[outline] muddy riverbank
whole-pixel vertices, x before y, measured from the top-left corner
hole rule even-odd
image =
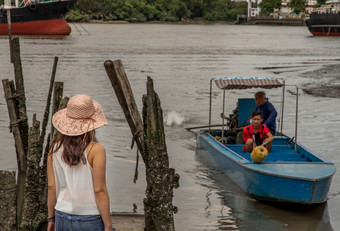
[[[301,75],[305,77],[310,78],[311,82],[307,84],[306,84],[302,87],[304,92],[311,95],[316,96],[323,97],[340,98],[340,65],[336,64],[337,65],[327,65],[317,70],[306,72]]]

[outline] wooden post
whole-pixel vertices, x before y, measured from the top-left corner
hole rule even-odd
[[[9,40],[10,56],[10,60],[12,64],[13,62],[12,46],[12,37],[11,22],[11,10],[9,9],[7,9],[7,16],[8,30]]]
[[[56,72],[58,60],[58,57],[55,57],[51,76],[50,83],[47,100],[46,101],[46,105],[44,115],[41,132],[40,140],[41,146],[43,146],[44,140],[45,137],[47,124],[48,124],[49,116],[51,101],[55,79]]]
[[[41,166],[40,175],[40,194],[39,199],[41,207],[40,208],[40,213],[44,213],[44,210],[48,207],[46,206],[47,202],[47,159],[49,151],[50,145],[50,139],[51,133],[48,134],[48,135],[46,144],[43,155],[43,165]],[[46,128],[49,120],[51,102],[54,84],[58,60],[58,57],[55,57],[51,76],[49,89],[46,104],[44,115],[41,132],[40,139],[40,144],[43,151],[43,146],[46,132]]]
[[[144,139],[143,126],[142,119],[138,110],[137,104],[136,104],[133,93],[122,63],[121,60],[117,60],[113,61],[109,60],[104,63],[104,65],[107,73],[113,87],[117,96],[117,98],[122,108],[126,118],[131,130],[133,138],[136,142],[139,150],[144,161],[145,161],[145,154]]]
[[[10,128],[14,137],[17,156],[18,170],[17,184],[15,188],[15,194],[16,198],[14,202],[17,205],[11,207],[15,209],[14,228],[11,226],[8,230],[39,230],[39,226],[46,220],[47,212],[47,191],[46,162],[49,146],[50,134],[48,138],[43,161],[43,166],[40,166],[43,150],[44,140],[49,117],[49,109],[54,82],[58,58],[56,56],[54,62],[46,106],[44,116],[41,133],[40,132],[40,122],[36,120],[36,116],[34,113],[32,126],[28,131],[28,125],[26,107],[26,102],[24,86],[24,82],[20,54],[19,38],[14,38],[11,45],[12,51],[12,60],[14,67],[15,83],[6,79],[2,81],[10,119]],[[53,112],[57,111],[62,97],[63,87],[63,83],[57,83],[54,92],[54,103]],[[0,203],[0,214],[5,210]],[[0,230],[7,230],[3,228],[0,222]],[[0,181],[0,194],[2,190]],[[10,220],[7,223],[9,224]]]
[[[12,37],[11,20],[11,0],[4,0],[4,9],[6,10],[7,16],[8,32],[9,39],[10,55],[10,59],[11,63],[13,63],[12,54]]]
[[[173,189],[179,187],[179,175],[175,174],[175,170],[169,167],[169,163],[165,139],[163,120],[163,114],[159,98],[157,94],[154,90],[152,78],[148,77],[147,80],[147,94],[143,96],[143,116],[145,136],[148,137],[145,139],[147,148],[146,175],[147,185],[146,194],[147,198],[144,199],[145,220],[146,224],[146,231],[161,230],[175,230],[174,224],[173,215],[178,209],[172,205]]]
[[[50,145],[51,141],[50,140],[51,133],[49,133],[47,137],[46,145],[44,150],[43,159],[43,165],[39,168],[41,169],[40,172],[40,194],[39,198],[40,204],[40,210],[38,216],[40,216],[44,218],[46,218],[47,214],[47,197],[48,191],[47,172],[47,158],[49,153]]]
[[[24,82],[22,68],[20,53],[20,47],[19,38],[13,38],[12,43],[13,60],[15,79],[16,92],[17,96],[16,98],[16,102],[18,113],[18,117],[20,121],[20,125],[19,123],[22,139],[22,140],[25,152],[26,153],[28,146],[28,120],[26,110],[26,102],[24,86]]]
[[[162,111],[158,97],[153,88],[152,78],[148,78],[147,93],[143,100],[144,105],[143,109],[144,127],[134,98],[133,93],[121,61],[117,60],[113,62],[109,60],[104,63],[107,73],[131,130],[133,138],[136,142],[145,164],[146,168],[146,175],[147,185],[146,194],[147,198],[144,199],[145,222],[145,231],[164,230],[174,230],[173,212],[178,209],[172,205],[173,192],[173,188],[178,186],[179,175],[175,174],[175,170],[169,167],[168,155],[166,149]]]
[[[0,170],[0,230],[3,231],[11,231],[16,230],[16,188],[17,190],[16,181],[16,176],[14,171],[10,171]]]
[[[19,126],[19,122],[16,114],[16,110],[15,97],[11,89],[11,85],[8,79],[4,79],[6,80],[2,80],[8,111],[10,120],[10,127],[14,137],[16,150],[18,167],[17,196],[17,224],[20,224],[21,220],[22,210],[24,199],[24,195],[26,176],[26,170],[27,166],[26,159],[26,155]]]
[[[40,196],[40,163],[42,155],[42,147],[40,141],[40,122],[36,120],[36,114],[34,114],[33,117],[32,127],[29,130],[29,145],[27,153],[27,174],[25,192],[25,198],[22,213],[22,221],[19,230],[25,231],[34,229],[32,228],[37,226],[43,221],[34,221],[39,209],[40,205],[39,194]]]
[[[54,90],[53,94],[52,109],[52,115],[53,117],[54,113],[58,111],[59,110],[59,106],[61,101],[63,97],[63,87],[64,83],[62,82],[55,82]],[[57,130],[51,124],[51,140],[52,142],[54,138],[57,133]]]

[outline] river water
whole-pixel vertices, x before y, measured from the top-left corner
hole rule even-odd
[[[130,150],[131,134],[104,68],[103,63],[107,60],[121,59],[124,65],[140,110],[142,109],[142,96],[146,91],[146,77],[151,76],[154,81],[154,87],[160,98],[165,118],[165,128],[170,164],[180,175],[180,188],[175,190],[174,203],[179,210],[175,217],[176,230],[340,230],[340,180],[338,171],[334,176],[329,194],[328,203],[308,209],[293,210],[260,203],[241,193],[222,173],[205,163],[196,152],[196,135],[184,128],[208,124],[209,91],[209,80],[214,77],[235,76],[262,76],[284,78],[289,85],[296,85],[300,88],[298,140],[312,151],[334,162],[339,170],[340,162],[338,133],[340,122],[339,113],[340,109],[339,98],[318,97],[304,93],[301,89],[307,86],[337,85],[336,79],[340,77],[327,75],[327,70],[335,70],[340,64],[340,38],[332,37],[313,37],[305,27],[228,25],[218,24],[210,25],[140,24],[82,24],[86,31],[78,24],[72,24],[72,35],[62,38],[21,38],[21,53],[30,122],[33,114],[37,113],[38,119],[42,120],[54,56],[59,57],[56,81],[64,81],[64,95],[69,96],[80,93],[88,94],[103,105],[109,125],[98,130],[98,137],[107,149],[107,182],[110,193],[112,212],[143,212],[143,203],[145,185],[144,168],[143,163],[139,163],[139,178],[136,184],[132,182],[135,168],[136,149]],[[0,140],[2,141],[0,159],[0,169],[16,170],[16,162],[13,139],[8,129],[9,122],[5,100],[0,97]],[[289,135],[294,135],[295,105],[294,87],[287,87],[283,132]],[[9,60],[8,40],[3,36],[0,40],[0,71],[1,79],[13,79],[13,69]],[[255,90],[228,91],[226,111],[230,113],[234,108],[237,97],[253,97]],[[221,92],[214,88],[213,111],[213,123],[220,123],[218,116],[221,112]],[[268,99],[280,110],[281,90],[267,90]]]

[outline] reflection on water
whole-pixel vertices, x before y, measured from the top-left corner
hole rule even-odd
[[[196,155],[195,146],[195,136],[183,128],[206,125],[208,121],[209,95],[209,80],[214,77],[235,76],[264,76],[284,78],[287,83],[302,86],[308,83],[318,85],[323,80],[322,73],[315,75],[300,75],[305,72],[311,73],[327,64],[340,65],[340,47],[339,38],[331,37],[312,37],[306,27],[213,25],[167,25],[135,24],[113,25],[83,24],[89,33],[78,33],[74,27],[72,34],[64,38],[21,38],[21,53],[30,124],[33,113],[37,113],[38,120],[42,120],[54,56],[59,56],[56,81],[64,81],[64,95],[69,96],[80,93],[88,94],[101,103],[106,115],[109,125],[98,130],[98,138],[107,150],[107,180],[112,211],[142,213],[145,187],[144,164],[139,164],[139,179],[135,185],[132,181],[135,168],[136,150],[130,150],[131,133],[102,64],[107,60],[122,59],[140,111],[142,107],[142,96],[146,91],[146,75],[151,76],[154,80],[154,87],[160,98],[166,121],[165,130],[170,163],[180,175],[180,188],[175,190],[174,204],[179,210],[175,217],[176,230],[290,230],[313,226],[311,230],[340,230],[340,199],[340,171],[334,176],[330,191],[331,201],[324,209],[298,212],[288,211],[260,203],[246,196],[241,192],[217,170],[205,165]],[[299,98],[299,140],[304,146],[334,162],[340,167],[340,156],[338,152],[339,118],[340,105],[338,99],[315,97],[301,92]],[[7,108],[4,98],[0,96],[0,139],[2,143],[0,155],[0,169],[16,170],[16,160],[12,135],[9,133]],[[0,37],[0,79],[13,79],[13,69],[9,59],[8,39]],[[286,94],[284,132],[289,136],[294,129],[295,95]],[[231,112],[235,107],[235,100],[239,95],[240,91],[230,91],[227,95],[226,111]],[[214,92],[213,116],[221,113],[221,92]],[[266,92],[273,103],[279,102],[281,91],[273,89]],[[254,90],[244,90],[245,97],[253,97]],[[211,122],[219,124],[221,119],[217,116]]]

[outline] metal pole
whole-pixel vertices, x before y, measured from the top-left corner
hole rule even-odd
[[[223,101],[222,116],[222,132],[221,137],[224,138],[224,119],[225,105],[225,89],[223,89]]]
[[[296,87],[296,115],[295,130],[295,142],[294,149],[298,148],[297,147],[297,137],[298,121],[298,98],[299,90],[297,85]]]
[[[281,125],[280,130],[281,135],[282,137],[283,125],[284,109],[285,93],[285,80],[283,80],[283,87],[282,98],[282,102],[281,102],[282,104],[281,109],[282,107],[281,116],[281,123],[280,127]]]
[[[210,82],[210,94],[209,109],[209,132],[211,135],[211,114],[212,100],[212,83],[213,79],[211,79]]]

